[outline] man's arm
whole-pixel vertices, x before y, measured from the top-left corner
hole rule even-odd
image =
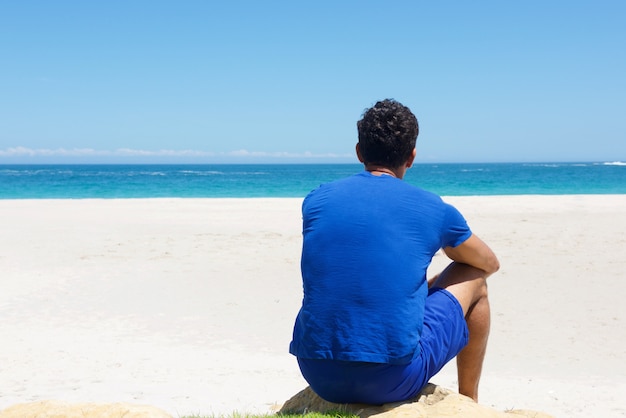
[[[446,247],[442,249],[448,257],[454,261],[475,267],[484,271],[489,275],[494,273],[499,270],[500,265],[496,256],[486,243],[483,242],[479,237],[473,234],[465,241],[456,247]]]

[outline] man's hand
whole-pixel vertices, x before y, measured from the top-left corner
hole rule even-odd
[[[427,280],[428,286],[429,290],[430,289],[438,278],[439,276],[439,274],[436,275]]]

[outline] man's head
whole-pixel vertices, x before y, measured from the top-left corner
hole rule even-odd
[[[357,122],[358,134],[358,145],[361,157],[366,165],[373,164],[391,168],[396,168],[404,164],[411,158],[419,131],[418,123],[416,118],[409,108],[392,99],[386,99],[377,103],[363,113],[362,119]]]

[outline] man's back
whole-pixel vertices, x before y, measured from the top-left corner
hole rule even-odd
[[[348,178],[321,186],[310,194],[303,203],[303,239],[302,270],[304,290],[304,303],[296,322],[291,352],[299,357],[396,364],[401,364],[411,360],[421,332],[423,309],[427,293],[426,270],[435,252],[443,246],[457,246],[472,234],[461,215],[435,195],[412,186],[399,179],[385,175],[374,175],[366,171]]]

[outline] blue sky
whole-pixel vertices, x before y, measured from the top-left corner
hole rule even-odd
[[[626,161],[626,2],[620,1],[263,1],[62,1],[1,1],[0,7],[0,163],[183,162],[355,162],[356,123],[365,108],[384,98],[395,98],[410,107],[419,119],[421,132],[417,144],[419,162],[598,161]]]

